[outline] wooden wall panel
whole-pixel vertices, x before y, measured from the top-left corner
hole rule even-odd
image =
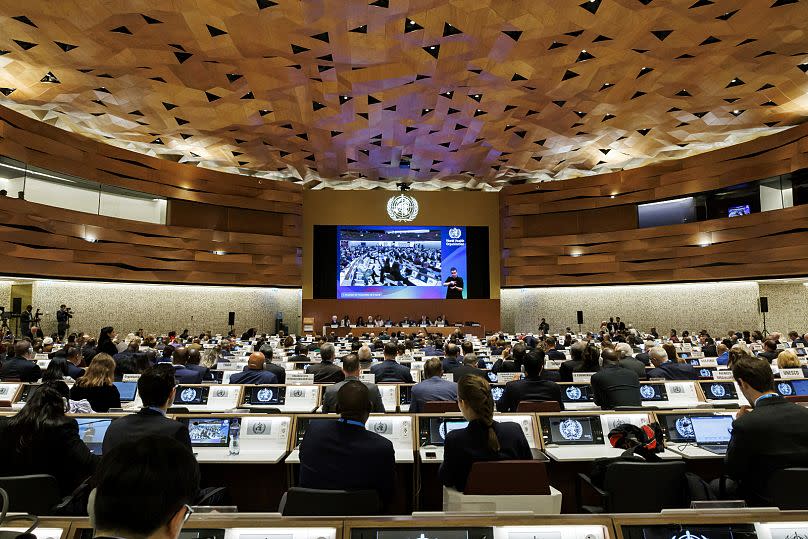
[[[668,226],[637,229],[635,203],[683,196],[791,172],[808,166],[808,128],[808,124],[733,147],[693,157],[638,169],[572,180],[508,187],[499,192],[503,234],[502,281],[504,287],[677,282],[802,276],[808,273],[808,205],[737,217]]]
[[[208,229],[153,224],[101,216],[61,209],[12,198],[0,197],[0,264],[4,274],[64,278],[92,279],[137,282],[234,285],[256,285],[300,287],[302,261],[299,235],[289,236],[219,231]],[[216,255],[213,251],[225,251],[225,255]],[[87,241],[91,236],[96,242]]]

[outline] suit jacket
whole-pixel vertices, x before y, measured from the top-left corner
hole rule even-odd
[[[488,449],[488,429],[479,419],[471,422],[465,429],[457,429],[446,434],[444,450],[444,460],[438,472],[443,485],[453,487],[462,492],[465,488],[469,473],[474,462],[483,461],[514,460],[528,460],[533,458],[530,448],[520,425],[512,422],[493,422],[493,427],[500,444],[500,451],[495,453]]]
[[[520,402],[528,400],[533,401],[555,401],[559,403],[562,411],[564,407],[560,388],[555,382],[541,379],[542,378],[526,378],[521,380],[515,380],[507,383],[500,399],[497,403],[496,407],[499,412],[515,412]]]
[[[752,503],[759,503],[756,495],[765,492],[766,483],[772,472],[783,468],[808,466],[808,408],[787,401],[779,395],[758,400],[753,410],[733,422],[733,429],[726,457],[724,469],[727,475],[737,480],[742,495]]]
[[[0,476],[39,474],[46,474],[54,476],[58,482],[61,495],[66,497],[82,482],[93,474],[99,458],[91,453],[79,436],[78,424],[75,419],[65,417],[58,421],[42,425],[40,431],[34,436],[29,447],[20,452],[17,447],[18,437],[7,433],[7,418],[0,418]]]
[[[649,354],[645,352],[642,352],[635,355],[634,358],[635,359],[641,362],[646,366],[650,366],[650,358]]]
[[[556,349],[554,349],[547,352],[545,356],[545,360],[562,361],[566,361],[566,355],[562,352]]]
[[[487,376],[481,369],[469,366],[463,365],[453,370],[452,374],[453,376],[453,380],[456,384],[459,380],[465,376],[470,375],[478,376],[484,379],[488,380]]]
[[[184,367],[188,370],[198,372],[201,376],[202,381],[212,381],[215,379],[211,373],[209,368],[202,365],[194,364],[188,364]]]
[[[717,353],[716,346],[715,344],[707,344],[703,346],[702,347],[702,353],[703,351],[705,357],[717,357]]]
[[[584,365],[583,361],[575,360],[569,360],[562,363],[559,368],[559,373],[561,381],[569,382],[573,382],[573,372],[589,372]],[[595,371],[598,371],[596,367]]]
[[[349,380],[359,380],[359,377],[346,377],[345,380],[326,387],[322,399],[322,411],[325,413],[331,413],[336,412],[337,394],[340,388]],[[369,391],[369,395],[372,406],[371,413],[384,413],[385,410],[380,392],[376,384],[370,383],[364,383]]]
[[[779,351],[767,352],[769,351],[763,351],[759,353],[758,352],[758,357],[766,359],[769,363],[771,363],[775,360],[776,360],[779,354]]]
[[[591,377],[591,384],[595,404],[604,409],[612,409],[618,406],[641,406],[642,402],[640,391],[639,377],[632,369],[624,368],[620,366],[606,365]]]
[[[263,370],[250,370],[248,369],[230,376],[230,384],[258,385],[273,384],[278,384],[277,378],[273,373]]]
[[[152,435],[158,435],[172,438],[182,443],[191,449],[191,443],[188,428],[186,424],[168,418],[157,410],[149,408],[142,408],[140,412],[116,419],[111,423],[105,435],[102,448],[104,454],[123,442],[142,438]]]
[[[79,378],[84,375],[85,371],[83,368],[78,367],[68,361],[67,365],[68,371],[68,375],[75,380]]]
[[[202,371],[190,369],[183,365],[174,365],[175,371],[175,379],[178,384],[202,384],[203,375]]]
[[[517,366],[513,360],[505,360],[500,357],[493,365],[491,371],[495,373],[504,372],[519,372],[520,368]]]
[[[42,372],[40,368],[36,363],[20,357],[14,357],[4,361],[0,370],[0,379],[4,380],[9,379],[18,379],[22,382],[26,382],[30,383],[38,381],[40,379]]]
[[[308,374],[314,374],[314,383],[329,383],[342,381],[345,378],[341,368],[330,361],[322,361],[324,362],[312,364],[307,371]]]
[[[299,485],[304,488],[358,490],[368,489],[377,491],[385,504],[389,504],[394,494],[395,474],[395,460],[393,444],[387,439],[373,432],[367,431],[364,426],[346,423],[339,420],[311,420],[307,428],[300,447],[300,474]],[[358,462],[361,466],[346,466],[347,462]]]
[[[286,370],[282,366],[269,362],[265,362],[264,370],[270,372],[275,375],[278,381],[277,384],[285,384],[286,374]]]
[[[374,374],[376,383],[387,382],[413,383],[413,379],[409,368],[400,364],[394,360],[385,360],[381,362],[373,365],[370,368],[371,373]]]
[[[80,400],[84,399],[88,400],[93,410],[98,413],[104,413],[108,412],[110,408],[121,408],[120,394],[118,389],[115,385],[86,387],[74,384],[70,391],[70,399],[75,400]]]
[[[442,362],[443,372],[447,374],[452,373],[458,368],[459,368],[463,365],[462,361],[457,358],[458,357],[453,358],[445,357]]]
[[[443,379],[437,375],[414,385],[411,390],[411,401],[409,413],[417,413],[423,411],[424,403],[431,401],[457,401],[457,384]]]
[[[698,375],[694,368],[689,364],[685,363],[678,363],[667,361],[656,368],[648,371],[648,378],[663,378],[667,380],[696,380]]]
[[[631,370],[637,374],[638,378],[642,380],[647,379],[647,372],[644,364],[640,361],[636,359],[627,357],[623,359],[619,360],[619,366],[623,368]]]

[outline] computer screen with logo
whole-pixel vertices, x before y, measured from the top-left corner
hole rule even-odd
[[[604,443],[601,421],[598,416],[540,416],[542,433],[546,444],[568,445],[585,444],[595,444]]]
[[[734,382],[728,381],[730,382],[724,381],[720,382],[716,381],[704,381],[699,383],[707,400],[738,400],[738,395]]]
[[[640,384],[640,394],[643,401],[664,401],[668,400],[666,388],[664,384]]]
[[[569,403],[588,402],[593,401],[593,396],[590,384],[577,384],[567,384],[561,385],[561,389],[562,401]]]

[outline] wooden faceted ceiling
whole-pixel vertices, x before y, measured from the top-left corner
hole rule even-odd
[[[506,184],[566,178],[639,166],[749,140],[801,122],[808,107],[808,1],[790,0],[225,0],[166,1],[0,0],[0,91],[3,104],[57,126],[133,150],[206,167],[304,183],[309,188],[369,188],[409,179],[418,188],[498,188]]]

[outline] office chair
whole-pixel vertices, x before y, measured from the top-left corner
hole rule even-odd
[[[804,487],[808,479],[808,468],[785,468],[772,473],[765,488],[765,492],[761,493],[759,503],[754,503],[757,505],[778,507],[782,510],[808,509],[808,492]]]
[[[560,412],[561,410],[560,404],[556,401],[520,401],[515,412],[526,412],[530,413],[549,412]]]
[[[356,491],[315,489],[296,487],[291,487],[282,497],[278,510],[283,516],[357,516],[381,514],[381,503],[378,494],[375,490],[362,490]]]
[[[439,413],[458,412],[460,411],[458,405],[456,401],[428,401],[424,403],[423,409],[423,413]]]
[[[0,487],[6,491],[9,497],[9,512],[27,513],[39,516],[57,514],[56,510],[62,501],[57,481],[54,476],[42,474],[34,475],[0,477]]]
[[[606,471],[603,488],[596,487],[586,474],[579,473],[576,485],[576,502],[583,512],[592,513],[659,513],[662,509],[675,508],[684,508],[689,506],[685,475],[687,468],[685,461],[663,462],[622,462],[618,461],[609,465]],[[582,505],[581,488],[583,482],[587,484],[601,497],[601,506]],[[650,488],[641,488],[646,484]]]

